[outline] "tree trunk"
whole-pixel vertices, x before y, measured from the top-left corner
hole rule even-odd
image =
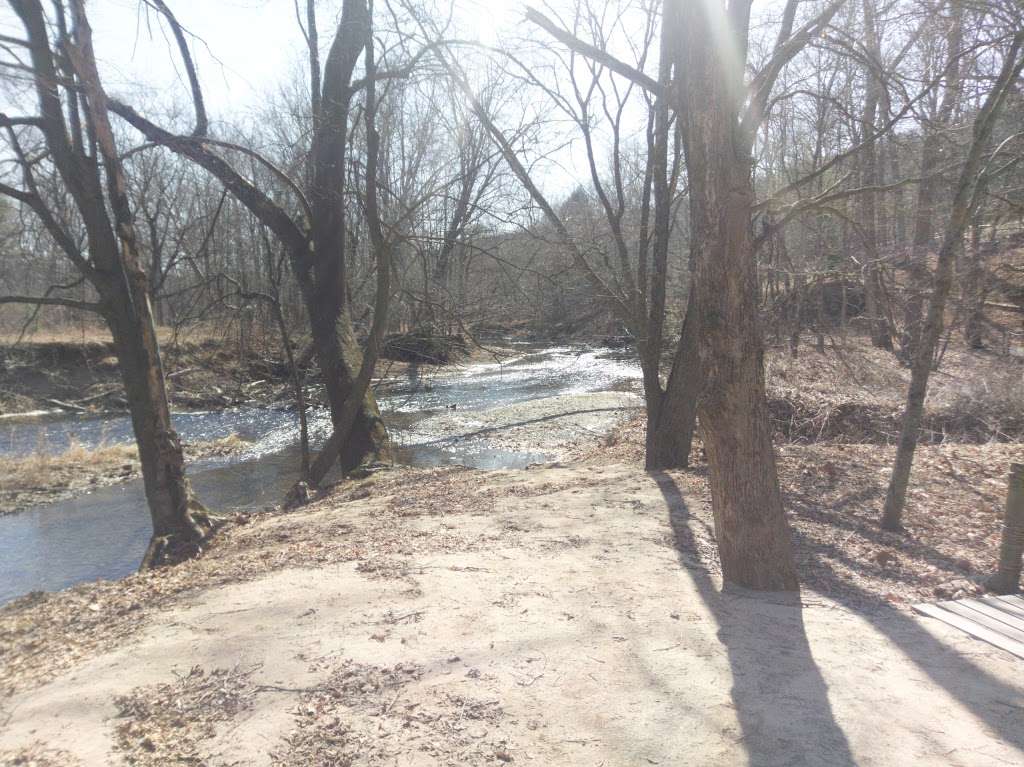
[[[647,410],[647,425],[645,451],[645,467],[648,471],[688,467],[696,420],[697,402],[703,380],[700,374],[698,342],[699,331],[695,300],[691,298],[688,305],[678,346],[665,390],[661,391],[660,382],[656,390],[646,390]]]
[[[146,496],[153,524],[153,535],[141,565],[142,569],[165,563],[179,561],[199,553],[202,541],[212,528],[211,518],[193,493],[185,473],[185,461],[179,437],[172,426],[160,354],[144,275],[139,270],[103,290],[104,314],[113,336],[121,377],[124,385],[140,460]]]
[[[934,237],[936,199],[941,180],[932,177],[938,169],[942,155],[941,144],[941,132],[948,126],[957,105],[960,87],[960,62],[962,35],[962,9],[959,1],[950,2],[952,14],[947,37],[947,52],[946,77],[941,104],[923,139],[920,172],[921,180],[918,185],[912,241],[907,264],[908,295],[904,312],[904,325],[900,341],[901,357],[910,364],[915,359],[922,331],[924,299],[931,287],[927,259]]]
[[[129,406],[154,532],[140,567],[146,568],[165,562],[174,562],[196,554],[213,524],[207,512],[195,498],[187,481],[182,447],[171,423],[163,370],[150,299],[150,287],[141,264],[125,177],[108,115],[108,101],[96,68],[91,28],[85,14],[84,0],[71,3],[76,45],[65,48],[81,87],[75,94],[88,114],[95,155],[87,162],[79,145],[69,145],[52,82],[52,60],[45,46],[46,34],[41,6],[37,3],[20,6],[32,44],[41,109],[48,115],[47,142],[62,178],[73,195],[86,230],[91,262],[78,265],[100,295],[100,309],[111,330]],[[105,180],[106,195],[101,191]]]
[[[972,226],[970,257],[967,265],[962,297],[965,308],[964,336],[968,347],[975,350],[984,349],[984,252],[980,234],[980,223],[976,220]]]
[[[736,68],[715,35],[718,10],[702,0],[685,0],[680,28],[684,43],[677,78],[680,82],[678,117],[681,121],[689,183],[692,252],[695,266],[695,308],[700,319],[699,359],[706,380],[698,406],[698,418],[709,463],[712,504],[724,579],[736,585],[761,590],[788,590],[798,588],[789,532],[778,483],[765,394],[762,341],[758,325],[757,278],[751,228],[753,195],[749,144],[737,128],[742,98],[742,68]]]
[[[884,299],[881,281],[881,270],[878,243],[877,214],[877,194],[870,190],[861,195],[861,226],[864,243],[865,263],[865,305],[870,338],[873,346],[888,350],[894,347],[883,307]],[[862,118],[862,130],[866,138],[861,158],[861,186],[874,188],[878,183],[878,153],[875,135],[878,109],[881,99],[882,84],[874,72],[869,70],[866,77],[865,102]],[[877,62],[881,60],[873,0],[864,0],[863,7],[866,41],[869,51]]]
[[[306,303],[311,308],[310,321],[314,351],[323,380],[330,407],[333,427],[337,429],[341,423],[344,404],[353,391],[353,386],[361,364],[362,352],[356,340],[347,311],[336,312],[333,306],[325,306],[322,299],[314,298]],[[340,452],[339,459],[342,471],[347,472],[366,461],[387,461],[391,458],[389,437],[378,408],[372,388],[365,393],[349,438]],[[323,477],[310,476],[311,484],[315,486]]]
[[[326,60],[319,119],[313,139],[311,155],[313,184],[310,193],[313,210],[311,271],[297,270],[307,302],[314,346],[328,397],[335,431],[342,430],[344,403],[352,393],[355,380],[361,366],[362,354],[353,331],[348,311],[345,255],[347,231],[345,201],[349,119],[353,90],[350,86],[353,71],[364,47],[372,23],[365,0],[345,0],[338,30]],[[342,470],[349,471],[365,460],[386,460],[391,457],[388,435],[378,410],[372,388],[368,388],[363,396],[348,438],[341,446],[339,457]],[[318,484],[321,462],[317,461],[311,471],[310,479],[313,485]]]
[[[1009,89],[1017,80],[1024,65],[1024,57],[1018,60],[1024,37],[1024,31],[1015,36],[1000,73],[975,121],[971,145],[959,179],[948,225],[938,256],[932,293],[913,365],[896,457],[888,489],[881,524],[884,529],[900,530],[907,489],[935,352],[943,329],[945,306],[952,285],[954,260],[969,221],[976,185],[986,146]]]

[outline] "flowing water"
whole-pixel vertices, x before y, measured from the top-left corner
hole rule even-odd
[[[454,369],[411,371],[408,378],[379,392],[379,401],[395,441],[399,462],[418,466],[463,465],[479,468],[519,468],[551,458],[541,450],[506,444],[496,437],[494,429],[438,430],[438,415],[457,410],[462,425],[502,408],[554,396],[618,390],[630,387],[640,375],[636,366],[601,352],[572,346],[538,350],[525,347],[521,354],[500,363],[476,364]],[[121,577],[135,571],[152,531],[140,479],[62,501],[0,518],[0,604],[32,590],[56,590],[86,580]],[[188,468],[192,483],[203,503],[219,511],[245,511],[278,503],[298,474],[298,431],[296,415],[285,408],[245,407],[209,412],[176,414],[173,422],[185,441],[199,442],[236,434],[250,442],[242,453],[193,462]],[[72,441],[88,447],[131,442],[132,434],[127,416],[46,418],[20,422],[0,421],[0,455],[26,455],[38,450],[61,451]],[[311,413],[311,436],[314,446],[329,433],[330,419],[323,410]]]

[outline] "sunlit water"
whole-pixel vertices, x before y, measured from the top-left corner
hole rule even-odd
[[[461,412],[481,412],[545,397],[619,389],[640,377],[636,365],[599,351],[558,346],[540,351],[525,349],[522,354],[497,362],[437,370],[427,367],[378,393],[401,462],[417,466],[464,465],[479,468],[520,468],[549,458],[543,452],[512,450],[491,442],[485,434],[471,437],[432,433],[428,417],[454,405]],[[121,577],[135,571],[151,532],[141,481],[136,480],[57,503],[0,518],[0,604],[31,590],[56,590],[88,579]],[[207,441],[236,433],[250,443],[239,455],[201,460],[189,466],[189,475],[198,494],[209,507],[222,511],[256,509],[277,503],[298,475],[298,428],[295,413],[285,408],[244,407],[200,413],[179,413],[174,416],[175,426],[186,441]],[[72,441],[87,447],[131,442],[129,419],[118,417],[63,417],[20,422],[0,421],[0,455],[24,455],[41,449],[59,454]],[[319,409],[311,414],[311,437],[314,445],[328,436],[330,423],[328,415]]]

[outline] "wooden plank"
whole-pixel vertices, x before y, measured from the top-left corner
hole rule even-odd
[[[980,598],[985,602],[1014,616],[1024,619],[1024,598],[1017,596],[988,596]]]
[[[974,621],[966,619],[937,605],[931,604],[918,604],[913,606],[914,610],[926,616],[935,618],[974,637],[1006,651],[1024,660],[1024,643],[1017,642],[995,631],[989,629]]]
[[[975,600],[965,600],[961,601],[941,603],[941,607],[967,619],[972,620],[1015,641],[1024,643],[1024,623],[1020,624],[1020,628],[1002,620],[1000,615],[1005,616],[1006,614]]]
[[[965,604],[989,616],[1006,624],[1015,629],[1024,631],[1024,614],[1019,615],[1015,613],[1010,609],[998,602],[994,602],[983,599],[971,598],[966,598],[961,600],[957,600],[956,604]]]

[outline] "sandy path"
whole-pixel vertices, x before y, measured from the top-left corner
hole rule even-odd
[[[251,580],[202,591],[155,615],[136,641],[78,664],[53,682],[0,703],[0,755],[28,747],[71,753],[52,764],[118,764],[127,752],[136,764],[177,764],[187,757],[211,764],[388,764],[770,765],[1021,764],[1024,756],[1024,663],[935,622],[894,610],[855,613],[817,594],[805,594],[802,604],[721,592],[707,555],[707,531],[689,517],[683,475],[651,477],[624,466],[573,467],[486,474],[494,502],[466,503],[460,511],[377,496],[340,505],[330,499],[299,513],[257,521],[265,540],[286,539],[294,529],[336,531],[339,514],[355,529],[379,523],[387,511],[389,531],[409,547],[366,549],[360,559],[309,569],[291,567]],[[226,701],[231,715],[218,714],[202,701]],[[235,674],[211,686],[209,675],[219,668]],[[113,700],[138,688],[130,705]],[[196,665],[207,675],[184,676]]]

